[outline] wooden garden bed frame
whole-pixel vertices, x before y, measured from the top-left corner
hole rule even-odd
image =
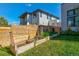
[[[26,49],[21,48],[22,47],[27,45],[28,44],[33,42],[37,33],[37,31],[38,27],[34,25],[35,26],[31,25],[27,26],[22,26],[18,25],[20,26],[13,26],[11,27],[10,36],[10,48],[12,52],[14,55],[18,55],[20,52],[19,53],[20,48],[23,50],[22,52],[21,50],[21,54],[25,49],[26,52]]]

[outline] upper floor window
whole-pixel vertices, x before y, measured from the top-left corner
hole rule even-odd
[[[40,17],[42,17],[42,12],[40,12]]]
[[[74,9],[70,10],[67,12],[67,14],[68,26],[79,26],[79,8]]]
[[[48,17],[46,18],[51,20],[51,18],[48,14],[47,16]]]
[[[51,17],[50,15],[50,19],[51,21]]]
[[[79,8],[76,8],[75,10],[75,14],[78,15],[79,15]]]
[[[75,19],[75,25],[78,26],[79,26],[79,16],[76,16]]]
[[[74,10],[69,10],[67,14],[69,15],[67,16],[73,16],[74,14]]]
[[[37,15],[35,14],[33,14],[33,18],[37,17]]]
[[[47,20],[49,18],[48,14],[47,16]]]

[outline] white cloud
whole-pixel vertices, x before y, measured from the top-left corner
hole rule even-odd
[[[31,4],[25,4],[25,6],[27,6],[31,7],[33,5]]]

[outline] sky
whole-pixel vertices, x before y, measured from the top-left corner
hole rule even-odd
[[[19,24],[20,23],[20,19],[19,16],[25,12],[32,12],[37,9],[41,9],[47,12],[60,18],[61,12],[60,13],[61,5],[60,3],[0,3],[0,16],[6,17],[5,18],[8,22],[10,24]]]

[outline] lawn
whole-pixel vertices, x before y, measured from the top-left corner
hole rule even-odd
[[[11,52],[9,47],[4,47],[6,48],[0,48],[0,56],[12,56],[13,54]]]
[[[58,37],[50,40],[40,45],[25,52],[19,55],[22,56],[76,56],[74,55],[79,56],[79,36],[72,36],[62,35]],[[4,48],[2,49],[1,47],[0,51],[0,55],[12,55],[9,50],[9,48]]]

